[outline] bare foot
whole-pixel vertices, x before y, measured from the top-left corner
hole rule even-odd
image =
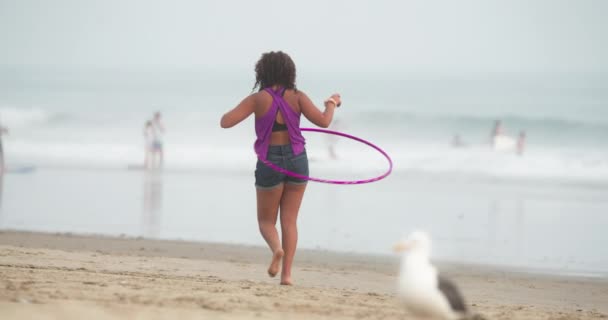
[[[291,278],[292,277],[282,277],[280,284],[282,285],[286,285],[290,286],[293,285]]]
[[[268,269],[268,273],[270,277],[274,277],[278,274],[280,267],[282,258],[284,254],[284,250],[280,249],[273,254],[273,257],[270,265]]]

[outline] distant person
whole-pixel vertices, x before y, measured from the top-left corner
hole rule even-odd
[[[4,158],[4,154],[2,140],[2,136],[4,135],[8,135],[9,132],[7,128],[3,126],[0,126],[0,176],[2,173],[3,175],[6,170],[6,168]]]
[[[516,148],[516,153],[521,156],[523,155],[525,147],[526,139],[526,134],[524,130],[520,131],[517,141]]]
[[[337,159],[338,157],[336,150],[336,144],[338,140],[338,136],[332,134],[328,134],[327,136],[328,150],[329,157],[333,160]],[[336,132],[339,128],[339,123],[338,119],[334,119],[331,129]]]
[[[163,141],[162,137],[165,131],[165,127],[161,119],[161,112],[156,112],[152,120],[152,126],[154,130],[154,140],[152,146],[152,152],[153,158],[158,158],[158,167],[162,167],[163,165],[164,158]]]
[[[464,143],[459,134],[455,134],[451,142],[452,147],[457,148],[459,148],[466,147],[466,143]]]
[[[297,218],[307,184],[307,180],[288,176],[269,167],[259,159],[263,159],[288,170],[304,176],[309,176],[308,159],[305,147],[305,140],[300,130],[300,120],[302,115],[315,125],[326,128],[331,124],[335,110],[341,103],[340,94],[334,94],[324,101],[324,111],[319,110],[306,94],[296,87],[296,69],[293,60],[283,51],[264,53],[255,65],[256,81],[253,88],[259,91],[246,97],[233,109],[222,116],[220,123],[222,128],[232,128],[253,114],[255,118],[254,123],[257,138],[253,148],[259,157],[255,172],[255,180],[257,203],[257,215],[260,232],[272,252],[272,259],[267,272],[272,278],[281,270],[281,285],[292,285],[292,266],[298,239]],[[276,224],[280,211],[281,238],[277,232]]]
[[[496,146],[496,138],[504,134],[504,131],[503,126],[501,120],[495,120],[495,122],[491,135],[491,144],[493,147]]]
[[[158,168],[162,167],[163,161],[163,148],[162,135],[164,132],[164,126],[161,120],[161,116],[159,112],[156,112],[152,120],[148,120],[145,124],[144,128],[145,146],[144,167],[148,169]]]

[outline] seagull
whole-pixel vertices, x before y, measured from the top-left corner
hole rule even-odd
[[[428,319],[447,320],[463,319],[469,316],[466,304],[456,285],[451,281],[439,275],[438,270],[430,263],[431,241],[429,235],[423,231],[415,231],[395,245],[395,251],[402,254],[399,278],[399,284],[398,293],[401,300],[412,314]],[[476,315],[473,319],[478,319]]]

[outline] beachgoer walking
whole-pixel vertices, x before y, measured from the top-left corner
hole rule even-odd
[[[254,87],[260,90],[243,99],[235,108],[223,115],[220,124],[223,129],[233,127],[251,115],[255,114],[255,129],[257,138],[253,148],[258,156],[290,171],[303,175],[308,176],[308,160],[305,148],[305,140],[301,133],[299,125],[301,114],[317,126],[327,128],[332,121],[335,108],[341,104],[340,94],[334,94],[324,102],[325,110],[321,112],[305,93],[296,88],[296,70],[294,62],[286,53],[278,51],[264,53],[255,65],[256,81]],[[258,159],[255,172],[255,181],[257,200],[257,216],[260,231],[273,254],[268,273],[272,278],[280,271],[282,260],[281,284],[292,285],[292,265],[298,240],[297,219],[299,210],[308,181],[291,177],[273,170]],[[281,240],[275,227],[280,210]]]

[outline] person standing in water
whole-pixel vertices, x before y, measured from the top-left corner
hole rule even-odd
[[[504,134],[504,130],[503,128],[502,121],[500,120],[495,120],[495,123],[491,134],[490,141],[491,146],[494,147],[496,146],[496,138]]]
[[[253,114],[255,118],[256,139],[254,149],[258,157],[288,170],[305,176],[309,175],[308,160],[305,147],[305,140],[300,130],[300,119],[302,114],[312,123],[320,127],[326,128],[331,124],[335,110],[341,103],[340,94],[332,94],[324,103],[324,111],[319,110],[305,93],[296,88],[296,70],[294,62],[286,53],[279,51],[264,53],[254,66],[256,79],[253,90],[260,90],[243,99],[236,107],[222,116],[220,123],[222,128],[230,128],[238,124]],[[255,172],[255,180],[257,204],[257,218],[260,231],[272,253],[272,259],[267,273],[273,278],[281,271],[281,285],[292,285],[292,266],[298,239],[297,218],[307,184],[307,180],[290,177],[271,169],[258,159]],[[280,240],[276,225],[280,211],[281,236]]]
[[[161,119],[161,112],[155,112],[151,124],[153,139],[151,146],[152,163],[157,163],[156,167],[160,169],[163,165],[164,157],[163,141],[162,137],[165,131],[165,127]]]
[[[339,157],[338,156],[336,150],[336,145],[338,141],[338,136],[332,134],[328,134],[327,137],[328,148],[328,152],[330,159],[335,160]],[[335,119],[332,125],[331,130],[336,131],[338,131],[339,127],[339,123],[338,119]]]
[[[459,148],[466,147],[466,145],[459,134],[454,134],[454,135],[451,142],[451,146],[455,148]]]
[[[155,135],[155,131],[151,120],[147,120],[145,124],[143,132],[145,144],[144,151],[144,169],[151,169],[153,166],[153,156],[154,146],[156,139]]]
[[[525,148],[525,147],[526,134],[524,130],[520,131],[517,141],[516,148],[516,153],[520,156],[522,156],[524,152]]]

